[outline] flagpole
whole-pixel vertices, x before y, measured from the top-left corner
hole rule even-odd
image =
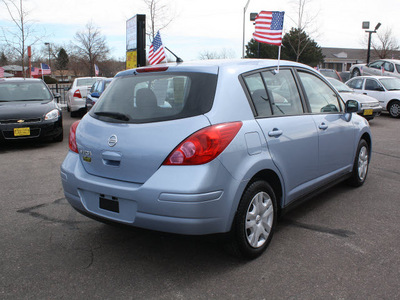
[[[279,73],[280,62],[281,50],[281,45],[279,46],[278,55],[278,66],[276,72],[277,73]]]

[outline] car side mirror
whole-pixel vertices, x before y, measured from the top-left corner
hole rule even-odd
[[[97,92],[94,92],[90,95],[95,98],[99,98],[100,96],[101,95]]]
[[[53,94],[54,98],[58,99],[62,97],[61,96],[60,93],[55,93]]]
[[[355,100],[348,100],[345,105],[345,112],[347,113],[351,113],[358,112],[359,108],[359,105],[357,101]]]
[[[380,86],[375,89],[377,91],[384,91],[384,88]]]

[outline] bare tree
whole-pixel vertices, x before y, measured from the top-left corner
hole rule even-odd
[[[26,45],[32,45],[42,38],[40,37],[34,36],[35,33],[32,22],[27,18],[29,13],[24,9],[23,4],[23,0],[1,0],[5,6],[11,19],[16,28],[10,29],[2,27],[2,38],[6,45],[12,49],[21,59],[23,77],[26,77],[25,70],[25,63]]]
[[[299,61],[300,56],[307,47],[310,40],[305,38],[310,35],[316,33],[316,29],[313,29],[311,25],[315,23],[318,13],[314,15],[310,14],[308,9],[309,5],[313,0],[294,0],[291,1],[293,5],[297,15],[297,19],[292,18],[289,16],[287,17],[294,22],[297,30],[295,31],[298,35],[297,39],[294,39],[295,43],[289,42],[290,47],[296,55],[296,61]],[[307,32],[307,34],[302,34]]]
[[[150,42],[154,39],[155,36],[158,31],[164,29],[173,21],[174,17],[170,11],[170,7],[168,4],[164,4],[162,0],[143,0],[147,7],[149,11],[149,18],[147,18],[147,31],[146,33],[149,38]]]
[[[377,36],[379,40],[379,42],[375,43],[372,44],[374,51],[378,57],[382,59],[385,58],[391,58],[394,53],[394,51],[398,51],[400,48],[398,42],[394,36],[391,28],[386,28],[385,30],[377,32]]]
[[[219,52],[215,51],[210,51],[206,50],[199,53],[199,58],[200,60],[219,59],[224,59],[233,58],[235,55],[233,50],[232,49],[228,49],[224,48]]]
[[[93,23],[91,22],[86,25],[85,30],[76,33],[74,37],[74,46],[76,54],[82,61],[86,66],[91,76],[94,76],[94,64],[99,61],[106,60],[110,50],[107,44],[105,36],[102,35],[99,28],[95,27]]]

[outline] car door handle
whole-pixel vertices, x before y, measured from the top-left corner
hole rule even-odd
[[[365,95],[367,95],[367,93],[362,93]]]
[[[328,128],[328,127],[329,126],[324,123],[321,123],[318,127],[320,128],[318,129],[325,130]]]
[[[268,132],[268,135],[271,137],[278,137],[283,134],[283,131],[276,128],[272,129],[274,130]]]

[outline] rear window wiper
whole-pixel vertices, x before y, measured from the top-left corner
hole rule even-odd
[[[125,121],[129,121],[130,119],[127,115],[117,112],[108,112],[102,111],[104,112],[99,111],[101,112],[96,112],[93,114],[100,116],[104,116],[120,120]]]

